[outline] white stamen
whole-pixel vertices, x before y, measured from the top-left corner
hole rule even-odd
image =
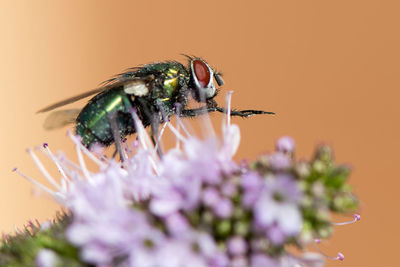
[[[178,115],[176,116],[177,122],[177,130],[178,128],[178,127],[182,127],[182,128],[184,132],[187,136],[191,136],[191,135],[187,129]]]
[[[24,178],[33,184],[37,186],[46,192],[53,196],[55,192],[47,187],[39,183],[30,177],[21,172],[17,169],[12,170],[16,172],[16,173]]]
[[[187,142],[187,140],[175,127],[170,124],[168,124],[169,129],[174,133],[177,138],[178,138],[183,142]]]
[[[66,174],[62,167],[59,163],[58,160],[51,151],[47,144],[43,146],[45,151],[44,153],[41,147],[40,150],[41,151],[51,159],[56,165],[59,172],[62,176],[64,179],[62,179],[61,182],[65,179],[66,181],[70,182],[70,180]]]
[[[72,178],[70,179],[76,179],[74,178],[78,175],[74,174],[77,172],[81,172],[82,171],[81,167],[68,159],[59,157],[58,160],[60,164],[64,169],[68,177]]]
[[[178,138],[176,138],[176,142],[175,149],[180,150],[180,139]],[[177,126],[176,127],[178,132],[180,132],[181,126],[178,120]],[[177,119],[179,120],[179,118]]]
[[[160,146],[161,140],[162,137],[167,125],[170,122],[166,121],[168,122],[165,122],[161,129],[160,133],[159,133],[156,143],[155,148],[156,152],[159,146]]]
[[[92,153],[74,136],[73,135],[69,130],[67,133],[68,135],[72,140],[75,144],[76,146],[80,147],[80,148],[85,154],[86,155],[93,161],[98,165],[103,168],[106,167],[106,164],[105,164],[100,160],[96,157],[95,157],[93,153]]]
[[[151,142],[150,138],[144,128],[143,125],[135,112],[131,112],[133,118],[135,123],[136,132],[137,132],[138,139],[143,148],[149,152],[149,159],[152,165],[155,172],[159,175],[159,171],[158,166],[156,163],[158,163],[159,159],[155,150]]]
[[[73,182],[78,180],[82,180],[81,176],[78,173],[78,172],[71,170],[66,167],[66,165],[72,165],[66,162],[65,164],[62,164],[65,169],[67,174],[70,178],[72,181]],[[80,167],[79,170],[80,171],[81,171]]]
[[[32,150],[33,149],[27,149],[27,151],[40,171],[44,176],[48,182],[54,186],[57,190],[61,190],[61,188],[54,179],[48,172],[44,167],[43,165],[36,155]]]
[[[227,109],[226,114],[226,123],[228,127],[231,125],[231,99],[233,92],[234,91],[229,91],[226,96],[226,105]]]
[[[360,215],[356,214],[352,215],[354,216],[354,219],[350,221],[346,222],[337,223],[333,222],[330,223],[333,225],[340,226],[354,223],[360,220],[360,218],[361,220]]]
[[[205,115],[207,116],[202,116],[200,117],[203,121],[205,123],[201,124],[205,126],[203,127],[201,127],[202,132],[204,137],[209,138],[215,138],[216,134],[215,133],[214,128],[211,122],[210,117],[209,115]],[[206,107],[203,107],[204,110],[206,110]]]
[[[318,252],[325,257],[332,260],[338,260],[343,261],[344,257],[345,256],[341,253],[339,251],[336,257],[334,257],[330,256],[326,254],[320,250],[317,244],[321,243],[321,240],[320,239],[316,239],[314,245]]]
[[[88,170],[84,161],[82,152],[79,144],[77,143],[81,143],[79,141],[75,140],[73,140],[77,138],[73,136],[72,135],[69,131],[68,134],[74,142],[75,144],[75,148],[78,158],[79,163],[81,167],[81,170],[88,181],[91,181],[92,179],[90,174]]]

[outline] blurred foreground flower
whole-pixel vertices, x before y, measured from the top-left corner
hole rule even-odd
[[[69,210],[67,214],[62,214],[47,228],[33,223],[14,237],[5,237],[0,253],[0,264],[16,266],[32,265],[34,261],[39,266],[161,266],[175,267],[186,266],[324,266],[323,252],[296,255],[285,250],[289,244],[302,251],[309,244],[327,238],[332,232],[331,212],[348,214],[357,208],[357,202],[346,182],[349,172],[347,166],[335,166],[330,148],[325,146],[319,147],[311,161],[296,161],[294,157],[294,141],[287,136],[278,140],[275,153],[264,155],[254,162],[238,164],[231,160],[239,145],[240,135],[238,126],[231,124],[229,113],[223,124],[222,139],[216,138],[206,116],[204,128],[209,129],[209,136],[203,140],[191,135],[178,117],[176,127],[168,122],[163,126],[169,128],[176,136],[176,147],[166,152],[163,157],[159,157],[140,121],[134,116],[138,137],[133,144],[124,143],[127,159],[123,164],[96,156],[81,145],[77,137],[70,135],[76,147],[79,161],[77,166],[61,155],[53,155],[46,143],[41,151],[51,158],[58,167],[61,178],[55,179],[49,175],[33,151],[29,152],[46,178],[54,188],[48,188],[16,170],[23,176],[49,193]],[[84,161],[84,154],[99,166],[100,171],[94,174],[88,170]],[[343,260],[343,255],[339,253],[336,259]],[[354,221],[360,219],[356,214]]]

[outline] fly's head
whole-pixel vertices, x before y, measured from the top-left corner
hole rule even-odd
[[[207,62],[200,58],[194,58],[190,57],[190,70],[192,95],[196,101],[201,102],[206,102],[214,98],[217,94],[217,88],[215,87],[214,78],[218,86],[222,86],[224,82],[222,78],[220,73],[216,72],[209,66]]]

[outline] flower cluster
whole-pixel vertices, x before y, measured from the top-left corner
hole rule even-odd
[[[39,252],[36,259],[39,266],[46,266],[46,259],[56,264],[74,256],[83,263],[101,266],[177,266],[253,266],[321,266],[325,263],[321,253],[306,253],[297,256],[286,251],[287,245],[293,245],[301,249],[310,243],[328,237],[332,232],[330,212],[349,213],[356,209],[358,203],[346,182],[349,172],[347,167],[334,165],[331,149],[325,146],[318,148],[311,162],[295,161],[295,146],[292,138],[284,137],[278,140],[275,152],[264,155],[254,162],[237,164],[232,159],[240,140],[239,126],[230,124],[229,113],[223,124],[222,140],[212,134],[203,140],[189,134],[178,117],[178,128],[168,122],[164,125],[176,135],[177,145],[159,157],[140,121],[133,113],[139,138],[132,144],[124,143],[126,158],[123,165],[113,160],[100,159],[83,147],[75,136],[70,135],[76,146],[80,165],[72,165],[65,157],[53,155],[47,145],[41,150],[55,162],[61,173],[61,183],[50,176],[32,151],[31,155],[55,189],[41,186],[71,211],[70,220],[63,234],[67,243],[77,248],[77,253],[65,255],[59,250],[54,250],[49,246]],[[99,165],[100,171],[94,174],[88,170],[84,161],[83,153]],[[340,253],[338,259],[344,258]]]

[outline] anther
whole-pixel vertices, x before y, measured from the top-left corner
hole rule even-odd
[[[343,261],[344,259],[344,255],[343,254],[339,252],[337,258],[339,259],[337,260]]]

